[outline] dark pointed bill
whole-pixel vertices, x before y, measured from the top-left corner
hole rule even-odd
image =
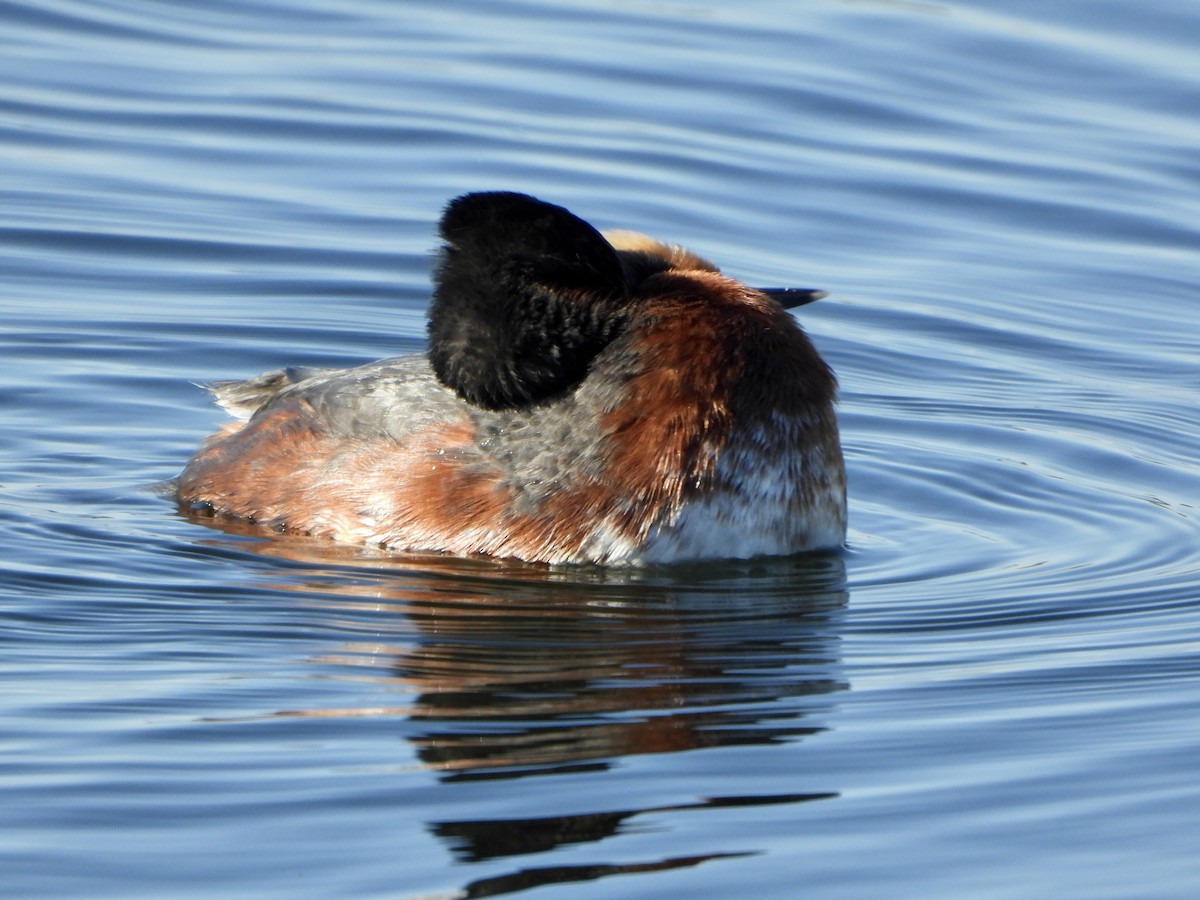
[[[828,296],[826,291],[812,289],[794,288],[758,288],[756,289],[780,303],[785,309],[791,309],[814,302]]]

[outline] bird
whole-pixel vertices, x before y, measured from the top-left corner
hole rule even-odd
[[[428,351],[342,369],[296,367],[208,386],[219,405],[236,418],[203,442],[174,483],[175,499],[184,510],[398,552],[425,551],[560,565],[636,566],[788,555],[841,548],[846,536],[846,477],[836,415],[837,378],[789,310],[826,295],[810,288],[756,289],[728,276],[696,252],[631,231],[600,231],[566,209],[523,193],[484,190],[455,197],[443,210],[428,318]]]

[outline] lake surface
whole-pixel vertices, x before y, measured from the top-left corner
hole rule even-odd
[[[1200,6],[1191,0],[1124,3],[577,0],[570,2],[40,2],[0,6],[0,895],[19,897],[884,897],[1195,897],[1200,888]],[[752,283],[823,287],[832,295],[799,317],[839,376],[852,520],[843,555],[619,572],[376,555],[299,539],[268,540],[190,521],[148,487],[173,476],[222,415],[195,384],[290,365],[344,365],[421,349],[435,221],[449,197],[476,189],[519,189],[564,205],[601,227],[631,227],[689,246]]]

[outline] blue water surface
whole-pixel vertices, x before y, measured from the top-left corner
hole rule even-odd
[[[1200,7],[1190,0],[1114,3],[632,0],[152,2],[44,0],[0,5],[0,894],[17,897],[771,897],[1194,897],[1200,889],[1200,300]],[[831,291],[799,318],[842,380],[841,421],[850,479],[851,542],[843,555],[619,572],[398,556],[204,527],[155,493],[222,418],[196,384],[291,365],[344,365],[421,349],[435,222],[448,198],[473,189],[519,189],[567,206],[601,228],[630,227],[694,248],[740,279]]]

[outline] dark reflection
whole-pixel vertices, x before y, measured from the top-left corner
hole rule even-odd
[[[772,804],[796,803],[829,798],[834,794],[800,794],[757,797],[733,797],[707,798],[699,803],[568,816],[434,823],[431,828],[434,834],[448,841],[458,858],[473,863],[497,857],[543,852],[567,844],[596,841],[615,835],[626,821],[638,815],[667,812],[682,812],[720,807],[748,807]]]
[[[285,713],[304,716],[383,715],[396,717],[422,764],[447,784],[557,776],[522,786],[522,796],[544,801],[537,817],[434,821],[427,826],[464,865],[543,853],[561,846],[601,842],[622,832],[630,819],[651,813],[687,814],[723,806],[801,803],[834,795],[796,794],[682,799],[678,805],[641,807],[627,804],[597,813],[592,792],[588,812],[570,811],[571,785],[558,777],[580,772],[602,772],[624,757],[793,741],[823,730],[813,714],[825,711],[841,689],[838,620],[846,600],[843,560],[835,556],[652,570],[564,569],[427,556],[391,557],[282,536],[264,543],[222,543],[219,552],[277,557],[283,565],[271,573],[272,587],[297,592],[338,630],[371,634],[370,643],[349,638],[338,649],[312,661],[324,667],[370,666],[370,675],[407,688],[409,701],[399,708],[364,710],[304,710]],[[465,896],[489,896],[535,886],[680,867],[738,854],[715,853],[614,865],[524,868],[466,885]]]
[[[548,818],[434,823],[432,832],[448,841],[459,859],[473,863],[500,857],[541,853],[565,844],[599,841],[614,835],[627,820],[642,814],[664,812],[683,812],[725,806],[754,806],[770,804],[797,803],[828,798],[834,794],[804,794],[761,797],[734,797],[712,798],[692,804]],[[694,866],[707,861],[754,855],[743,853],[716,853],[678,857],[644,863],[526,868],[510,874],[470,882],[463,890],[464,897],[487,897],[552,884],[592,880],[610,875],[644,873]]]
[[[471,898],[495,896],[553,884],[560,884],[593,880],[612,875],[647,873],[690,867],[715,859],[725,859],[751,855],[746,853],[719,853],[675,858],[647,863],[581,865],[523,869],[506,875],[469,882],[456,897]]]

